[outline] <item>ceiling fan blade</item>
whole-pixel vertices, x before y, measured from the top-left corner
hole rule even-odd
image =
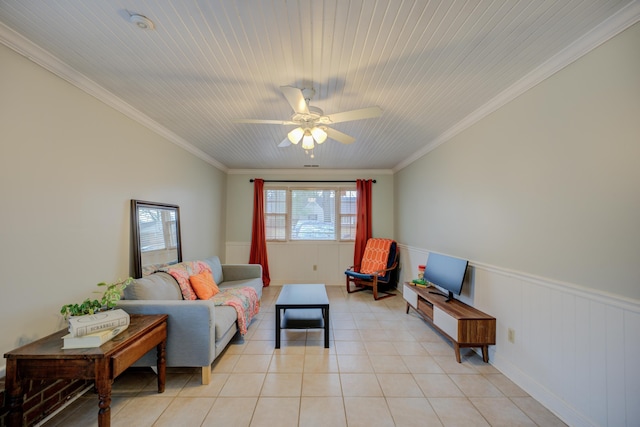
[[[330,138],[339,142],[343,144],[350,144],[354,142],[355,140],[356,139],[346,134],[331,128],[326,128],[325,130],[327,134],[328,138]]]
[[[280,88],[288,102],[291,106],[294,112],[301,114],[309,114],[308,106],[305,100],[301,90],[297,88],[289,86],[281,86]]]
[[[370,107],[356,110],[343,112],[332,114],[326,116],[330,121],[332,123],[337,123],[349,121],[365,119],[379,117],[382,113],[382,109],[377,106]]]
[[[290,121],[277,120],[273,120],[251,119],[234,119],[233,122],[236,123],[260,124],[267,124],[290,125],[297,125],[298,123]]]
[[[291,145],[291,143],[287,136],[278,144],[278,147],[282,148],[283,147],[287,147]]]

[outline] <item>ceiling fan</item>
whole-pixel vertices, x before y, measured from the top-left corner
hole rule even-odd
[[[277,145],[281,147],[286,147],[292,144],[296,145],[302,141],[302,148],[306,150],[312,150],[315,144],[322,144],[328,137],[343,144],[352,144],[356,139],[328,126],[332,124],[349,121],[379,117],[383,111],[377,106],[327,115],[319,108],[308,105],[316,91],[312,88],[301,89],[289,86],[281,86],[280,88],[284,96],[293,109],[294,113],[289,120],[238,119],[233,122],[238,123],[296,125],[297,127],[288,133],[287,137]]]

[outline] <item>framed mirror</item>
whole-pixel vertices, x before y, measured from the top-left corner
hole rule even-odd
[[[177,263],[182,261],[180,230],[179,207],[175,205],[137,200],[131,200],[131,213],[134,277],[139,278],[151,273],[160,267]]]

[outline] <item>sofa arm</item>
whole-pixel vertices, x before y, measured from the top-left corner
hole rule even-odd
[[[215,357],[215,306],[212,300],[195,300],[191,301],[179,300],[120,300],[116,306],[131,314],[168,314],[166,358],[167,366],[192,367],[199,367],[210,365]],[[136,366],[155,366],[157,361],[154,349],[137,362]]]
[[[249,279],[258,278],[262,279],[262,266],[259,264],[223,264],[222,269],[224,280],[225,282],[230,281],[244,280]]]

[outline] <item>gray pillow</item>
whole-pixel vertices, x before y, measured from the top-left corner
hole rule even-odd
[[[206,264],[208,264],[212,271],[212,275],[216,284],[221,284],[224,280],[221,264],[218,256],[214,256],[203,260]]]
[[[125,288],[123,292],[125,300],[182,300],[183,298],[178,284],[174,278],[167,273],[162,272],[158,272],[145,277],[137,279]]]

